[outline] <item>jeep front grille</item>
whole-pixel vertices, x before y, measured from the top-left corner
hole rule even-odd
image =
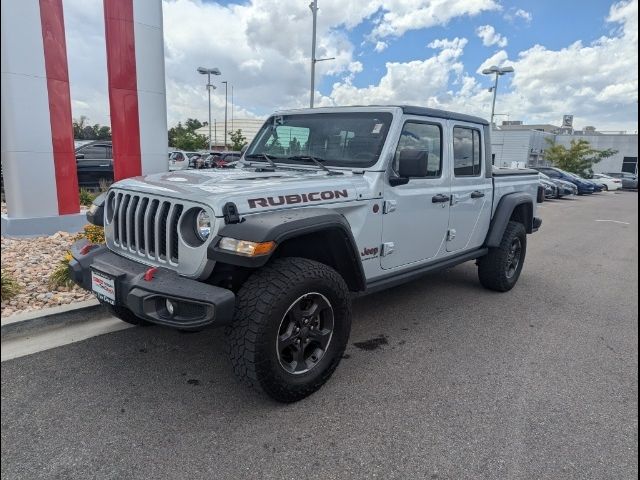
[[[113,211],[108,213],[107,218],[112,227],[113,245],[122,250],[150,260],[155,262],[177,266],[179,262],[179,248],[178,225],[180,218],[184,211],[184,204],[165,199],[159,199],[148,196],[124,192],[112,191],[107,200],[108,210],[113,204]]]

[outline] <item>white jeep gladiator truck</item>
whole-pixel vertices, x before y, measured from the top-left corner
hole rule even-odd
[[[118,317],[132,324],[153,323],[191,331],[210,325],[224,325],[232,364],[237,376],[279,401],[292,402],[308,396],[324,384],[340,362],[349,337],[351,318],[350,297],[391,287],[429,273],[475,259],[482,286],[505,293],[515,285],[523,269],[528,235],[540,228],[541,221],[536,215],[538,173],[530,170],[492,170],[489,124],[482,118],[414,106],[369,106],[306,109],[278,112],[266,121],[235,169],[193,170],[156,174],[119,181],[97,200],[88,214],[89,221],[105,227],[106,247],[81,241],[73,246],[70,266],[74,282],[91,291]]]

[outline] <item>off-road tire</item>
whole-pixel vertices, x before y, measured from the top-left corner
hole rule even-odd
[[[234,372],[241,381],[254,388],[260,389],[275,400],[288,403],[301,400],[318,390],[330,377],[340,362],[349,338],[351,323],[351,306],[348,288],[342,277],[333,269],[321,263],[303,258],[290,257],[274,260],[250,276],[237,294],[234,318],[231,325],[224,329],[228,351]],[[330,341],[318,363],[305,373],[292,374],[281,365],[278,349],[279,330],[290,307],[301,297],[316,291],[329,301],[333,314],[333,331]]]
[[[137,316],[126,307],[109,305],[110,304],[103,304],[107,310],[110,314],[127,323],[138,326],[147,326],[151,324],[143,319]]]
[[[516,284],[522,270],[526,254],[526,231],[523,224],[515,221],[510,221],[506,228],[499,247],[490,248],[487,255],[479,259],[478,264],[478,273],[480,282],[485,288],[496,291],[504,292],[511,290]],[[512,247],[515,241],[520,241],[521,250],[517,266],[511,276],[509,276],[509,263],[511,259]]]

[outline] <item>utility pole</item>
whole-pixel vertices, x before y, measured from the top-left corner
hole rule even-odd
[[[225,151],[227,148],[227,121],[228,99],[228,81],[222,81],[225,85],[225,101],[224,122],[224,145]]]
[[[218,68],[212,68],[198,67],[197,70],[198,73],[207,75],[207,84],[206,86],[208,94],[208,119],[209,141],[209,151],[212,147],[211,124],[211,90],[217,88],[210,82],[211,75],[220,75],[221,73]]]
[[[316,58],[316,43],[317,21],[317,13],[318,11],[317,0],[312,0],[309,6],[312,12],[313,25],[312,28],[312,39],[311,62],[311,70],[310,93],[310,108],[314,108],[315,84],[315,67],[316,63],[323,61],[332,60],[336,58],[334,57],[319,59]]]
[[[514,71],[513,67],[506,67],[500,68],[496,66],[493,66],[489,68],[482,71],[483,74],[488,75],[495,74],[495,79],[494,86],[489,89],[490,93],[492,90],[493,94],[491,117],[490,123],[492,130],[494,126],[495,107],[499,77],[507,73],[513,73]]]

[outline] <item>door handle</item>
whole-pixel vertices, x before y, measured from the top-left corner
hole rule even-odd
[[[441,203],[448,202],[450,199],[450,197],[446,195],[442,194],[438,194],[432,197],[432,203]]]
[[[472,199],[481,198],[485,196],[485,195],[483,192],[479,191],[475,190],[477,191],[472,192],[470,196],[471,196]]]

